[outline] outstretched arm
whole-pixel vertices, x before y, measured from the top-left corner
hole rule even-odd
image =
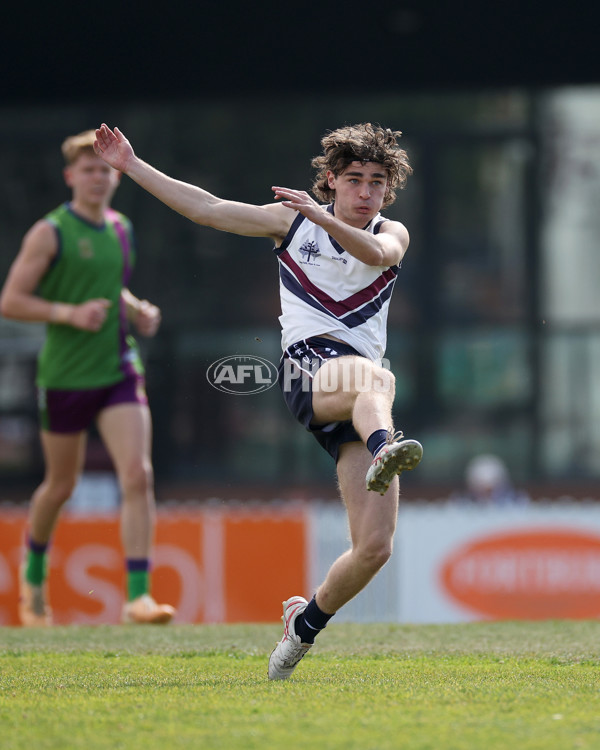
[[[116,169],[126,174],[139,185],[175,211],[199,224],[240,235],[269,237],[277,242],[284,238],[294,218],[294,212],[279,204],[260,206],[221,199],[203,189],[174,179],[159,171],[136,156],[130,143],[122,132],[116,127],[113,132],[105,123],[96,132],[95,151],[102,159]]]

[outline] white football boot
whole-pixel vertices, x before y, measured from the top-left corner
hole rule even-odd
[[[294,633],[294,625],[296,618],[305,611],[308,601],[302,597],[295,596],[283,602],[283,613],[284,631],[282,639],[276,646],[270,655],[268,667],[268,677],[272,680],[284,680],[290,677],[298,663],[307,653],[313,644],[309,643],[302,643],[300,637]]]

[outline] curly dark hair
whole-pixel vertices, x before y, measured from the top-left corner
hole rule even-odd
[[[412,172],[406,151],[398,146],[397,139],[402,135],[401,131],[396,131],[369,123],[342,127],[326,133],[321,141],[324,153],[313,158],[311,163],[318,171],[312,186],[312,192],[319,201],[329,203],[335,198],[335,191],[328,186],[327,170],[338,176],[354,161],[379,163],[386,170],[388,178],[383,206],[388,206],[396,200],[396,189],[404,188],[408,177]]]

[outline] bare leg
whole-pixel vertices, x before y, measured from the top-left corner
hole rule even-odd
[[[366,359],[358,357],[340,357],[326,362],[316,374],[313,386],[313,401],[314,423],[351,419],[363,442],[346,443],[341,446],[337,469],[340,491],[347,510],[351,539],[351,548],[334,562],[316,594],[316,601],[322,612],[333,614],[361,591],[387,561],[391,555],[398,508],[399,480],[395,477],[384,497],[369,491],[365,487],[365,475],[373,459],[365,445],[370,435],[377,430],[393,428],[392,408],[396,382],[392,373]]]
[[[341,444],[337,466],[339,488],[347,510],[351,539],[351,548],[335,560],[315,595],[315,600],[308,603],[303,597],[292,597],[283,603],[284,636],[269,656],[268,679],[281,680],[289,678],[299,662],[311,647],[315,636],[325,625],[327,620],[364,588],[391,556],[398,509],[399,481],[397,476],[390,477],[382,495],[376,495],[366,488],[366,474],[374,459],[365,444],[375,431],[393,429],[391,414],[395,382],[393,374],[362,357],[350,356],[327,360],[314,376],[312,392],[313,425],[351,420],[363,442]]]
[[[46,544],[51,537],[63,505],[71,496],[84,463],[87,436],[85,432],[64,434],[42,431],[40,435],[45,464],[45,475],[42,483],[33,494],[29,512],[28,526],[31,537],[39,544]]]
[[[352,420],[355,428],[365,443],[371,434],[378,429],[390,429],[392,425],[392,407],[395,390],[395,378],[390,371],[376,365],[365,358],[348,356],[329,360],[316,372],[313,387],[313,403],[314,423],[319,424],[341,420]]]
[[[23,626],[50,626],[52,622],[51,610],[48,605],[45,581],[46,573],[45,556],[42,551],[50,541],[64,503],[70,498],[83,465],[86,441],[86,433],[65,434],[42,431],[40,435],[45,464],[45,473],[43,481],[33,494],[29,509],[27,531],[34,544],[28,552],[21,574],[19,586],[19,620]]]
[[[147,565],[151,555],[155,525],[155,501],[151,449],[152,429],[150,412],[148,406],[135,403],[127,403],[112,406],[102,411],[98,419],[98,428],[114,463],[122,493],[121,516],[121,537],[126,560],[144,562],[144,580],[131,587],[130,577],[135,573],[128,567],[128,599],[123,609],[123,622],[143,624],[164,624],[170,622],[176,610],[169,604],[157,604],[146,589],[149,584]]]
[[[342,445],[337,468],[340,490],[347,509],[352,547],[333,563],[324,581],[317,590],[316,599],[319,608],[324,612],[333,614],[360,592],[384,565],[391,555],[398,509],[399,481],[396,477],[383,497],[366,490],[364,480],[365,473],[372,459],[371,455],[363,444],[356,442]]]
[[[151,459],[151,442],[152,432],[150,411],[147,406],[135,403],[128,403],[112,406],[102,411],[98,418],[98,429],[114,464],[122,494],[121,515],[121,535],[125,556],[131,559],[149,558],[153,539],[155,516],[155,505],[152,464]]]

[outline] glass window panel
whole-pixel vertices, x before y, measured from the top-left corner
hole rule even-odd
[[[562,476],[570,474],[577,476],[598,476],[600,472],[600,395],[597,385],[600,380],[600,335],[593,331],[577,330],[566,330],[545,337],[542,346],[542,397],[541,401],[542,443],[542,461],[544,471],[551,476]]]
[[[439,206],[436,229],[437,248],[435,252],[440,268],[439,306],[445,320],[466,321],[503,321],[520,319],[525,311],[524,283],[525,265],[525,223],[524,176],[530,150],[526,141],[508,137],[501,142],[449,146],[441,152],[439,168]]]
[[[520,330],[494,330],[454,331],[445,333],[441,338],[439,352],[438,390],[442,400],[447,406],[468,404],[472,406],[494,407],[525,404],[530,395],[531,388],[528,355],[527,339]]]

